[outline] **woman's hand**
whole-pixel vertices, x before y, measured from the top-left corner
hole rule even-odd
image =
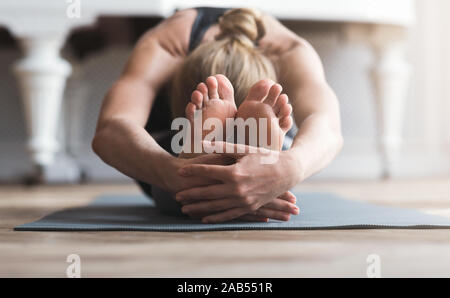
[[[293,215],[298,215],[300,211],[296,204],[297,199],[291,192],[287,192],[276,198],[256,211],[242,216],[236,219],[253,222],[266,222],[270,219],[285,221],[289,221],[292,214]],[[184,213],[195,219],[201,219],[217,212],[213,207],[211,210],[211,205],[214,206],[213,201],[205,201],[193,203],[185,200],[183,203],[186,207],[183,209]]]
[[[178,170],[186,166],[194,164],[219,165],[230,165],[236,162],[235,158],[223,155],[212,154],[205,155],[190,159],[185,159],[175,158],[170,161],[170,169],[166,173],[175,175],[167,175],[166,179],[171,180],[169,193],[170,192],[174,194],[178,191],[203,186],[214,185],[221,182],[210,178],[194,177],[182,177],[178,174]],[[266,222],[270,219],[285,221],[289,220],[291,214],[298,214],[299,211],[296,205],[296,198],[292,193],[288,192],[273,200],[274,201],[261,208],[257,211],[252,213],[246,214],[238,218],[240,220],[252,222]],[[211,215],[213,210],[201,210],[203,211],[194,213],[186,212],[190,217],[200,219],[209,215]],[[194,203],[186,200],[182,203],[188,205]]]
[[[182,191],[176,194],[176,200],[182,203],[188,201],[189,205],[183,207],[183,212],[195,214],[209,210],[217,213],[203,218],[203,223],[215,223],[233,220],[247,214],[257,213],[261,207],[273,202],[274,198],[278,198],[301,180],[301,171],[289,152],[276,152],[248,146],[221,142],[212,143],[204,142],[205,150],[222,148],[222,153],[217,155],[235,158],[237,163],[229,165],[215,165],[193,164],[184,166],[178,171],[181,176],[187,178],[203,178],[212,179],[220,182],[208,186],[196,187]]]
[[[179,170],[186,166],[195,164],[210,165],[223,165],[221,166],[230,165],[236,161],[228,156],[224,156],[212,154],[207,154],[195,158],[189,159],[177,158],[173,157],[168,161],[163,175],[165,183],[165,190],[174,195],[178,192],[191,188],[212,185],[219,183],[220,182],[209,177],[183,177],[178,174]]]

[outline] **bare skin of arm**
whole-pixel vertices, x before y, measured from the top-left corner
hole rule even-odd
[[[163,84],[168,80],[187,52],[188,39],[190,30],[189,21],[192,26],[195,12],[190,9],[176,14],[145,34],[137,44],[121,76],[108,92],[104,100],[92,146],[95,152],[107,163],[128,176],[160,187],[173,193],[187,187],[207,183],[202,178],[181,178],[176,175],[176,170],[183,164],[182,160],[173,157],[157,144],[144,128],[150,113],[156,94]],[[210,157],[204,157],[196,162],[212,162]],[[186,41],[179,37],[185,36]]]
[[[274,52],[280,54],[273,59],[278,71],[279,82],[283,87],[285,93],[289,95],[290,101],[293,107],[293,116],[299,130],[296,136],[292,148],[287,152],[295,161],[295,165],[302,171],[296,174],[298,183],[323,169],[331,162],[340,151],[343,145],[339,105],[338,99],[326,80],[321,60],[316,52],[309,43],[288,29],[273,17],[266,15],[265,20],[268,30],[266,37],[269,42],[267,48],[272,48]],[[276,38],[280,41],[273,45]]]

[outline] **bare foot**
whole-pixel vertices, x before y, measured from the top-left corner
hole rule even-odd
[[[288,96],[285,94],[281,94],[282,90],[281,85],[277,84],[270,80],[266,79],[258,82],[251,88],[246,98],[239,108],[236,117],[245,119],[254,118],[258,123],[261,118],[267,119],[267,140],[261,140],[258,136],[258,147],[264,147],[272,150],[281,151],[285,135],[291,129],[293,122],[291,115],[292,111],[292,107],[289,103]],[[248,140],[248,136],[245,144],[249,145]]]
[[[226,127],[226,118],[234,118],[237,110],[234,98],[234,90],[230,81],[223,75],[216,75],[207,78],[206,83],[200,83],[192,94],[191,101],[187,106],[185,111],[186,117],[191,123],[192,131],[192,140],[194,140],[194,121],[195,117],[202,116],[202,126],[207,119],[214,118],[219,120],[224,128]],[[181,158],[191,158],[198,155],[192,154],[183,154],[180,155]],[[202,130],[202,140],[213,130]],[[225,140],[225,129],[223,129],[224,136],[222,140]]]

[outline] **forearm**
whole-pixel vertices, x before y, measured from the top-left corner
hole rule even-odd
[[[296,104],[293,104],[293,112],[298,128],[298,132],[294,139],[293,144],[289,153],[292,157],[292,161],[301,171],[298,178],[300,182],[308,178],[328,166],[340,151],[343,145],[343,140],[341,130],[341,124],[339,103],[336,95],[329,85],[324,81],[310,81],[309,83],[292,88],[293,99]]]
[[[298,174],[298,183],[308,178],[312,175],[322,170],[334,159],[341,149],[343,144],[343,139],[339,129],[331,125],[327,114],[318,114],[312,114],[303,121],[295,138],[292,146],[288,153],[292,159],[296,167],[300,170]]]
[[[95,152],[104,162],[115,168],[124,174],[130,177],[162,188],[166,188],[167,181],[165,181],[164,171],[167,170],[167,165],[172,163],[173,157],[158,145],[156,141],[152,138],[144,128],[124,119],[113,119],[104,122],[97,132],[92,145]]]
[[[285,154],[290,163],[296,168],[295,176],[298,183],[325,168],[335,157],[341,149],[343,143],[340,118],[339,103],[335,93],[327,83],[320,58],[309,43],[301,39],[297,39],[298,46],[285,53],[279,62],[281,76],[280,80],[293,105],[293,115],[299,130],[294,140],[292,148]]]

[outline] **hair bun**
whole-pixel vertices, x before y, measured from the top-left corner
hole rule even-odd
[[[254,9],[241,8],[237,9],[228,10],[224,15],[219,18],[219,25],[221,32],[217,38],[218,40],[228,38],[240,42],[241,44],[250,48],[254,48],[258,42],[265,34],[265,29],[261,17],[261,13]]]

